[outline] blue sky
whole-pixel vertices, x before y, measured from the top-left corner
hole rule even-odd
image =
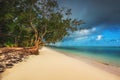
[[[84,20],[86,24],[82,24],[81,26],[85,28],[85,29],[77,31],[73,33],[72,32],[70,36],[64,38],[61,42],[57,42],[56,45],[59,46],[120,46],[120,4],[119,6],[120,0],[60,0],[59,3],[62,6],[66,6],[64,7],[71,8],[72,10],[72,17],[75,18],[79,19]],[[86,28],[89,27],[89,29]]]

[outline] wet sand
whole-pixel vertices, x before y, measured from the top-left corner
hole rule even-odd
[[[2,80],[120,80],[120,76],[118,76],[109,72],[108,72],[90,64],[83,61],[79,59],[80,60],[70,57],[71,56],[67,56],[60,52],[58,52],[54,50],[44,47],[40,50],[40,55],[35,56],[35,55],[30,56],[30,58],[25,62],[23,62],[19,63],[12,68],[11,69],[7,69],[3,74],[2,72]]]

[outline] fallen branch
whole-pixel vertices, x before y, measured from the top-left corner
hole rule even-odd
[[[20,51],[26,54],[30,55],[31,54],[36,54],[34,55],[40,54],[38,52],[38,48],[36,47],[24,47],[26,48],[22,47],[13,47],[7,48],[9,47],[3,47],[5,48],[0,48],[0,53],[4,54],[17,51]]]

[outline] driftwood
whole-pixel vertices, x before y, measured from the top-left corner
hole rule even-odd
[[[37,47],[24,47],[26,48],[22,47],[13,47],[7,48],[9,47],[3,47],[5,48],[0,48],[0,53],[6,54],[6,53],[19,51],[25,53],[27,55],[33,54],[38,55],[39,54],[38,49]]]
[[[38,55],[39,54],[38,51],[39,48],[37,47],[24,47],[26,48],[22,47],[3,47],[5,48],[0,48],[0,73],[3,72],[8,68],[12,68],[14,65],[15,64],[19,62],[25,61],[28,57],[30,55]]]

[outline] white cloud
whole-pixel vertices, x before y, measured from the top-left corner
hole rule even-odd
[[[94,32],[95,30],[96,32],[96,27],[95,29],[94,27],[90,30]]]
[[[82,40],[88,38],[87,36],[83,37],[79,37],[74,39],[74,41],[77,41]]]
[[[102,35],[98,35],[96,39],[97,40],[101,40],[103,36]]]
[[[88,35],[97,30],[95,29],[97,28],[93,28],[91,29],[85,29],[74,32],[71,36],[78,36],[76,37],[80,36],[78,37],[83,37]]]
[[[80,31],[79,30],[79,35],[88,35],[90,32],[90,30],[85,29]]]
[[[77,31],[71,34],[69,37],[74,39],[76,41],[83,40],[89,37],[89,35],[96,31],[96,28],[93,28],[89,29],[85,29]]]

